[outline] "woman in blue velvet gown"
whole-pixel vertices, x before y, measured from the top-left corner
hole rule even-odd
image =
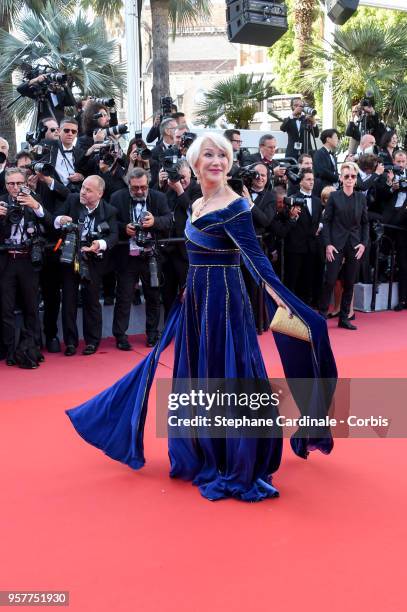
[[[260,248],[254,232],[249,203],[227,187],[226,177],[231,168],[233,155],[230,143],[221,136],[212,134],[195,140],[188,153],[188,160],[201,184],[203,198],[195,202],[185,232],[190,267],[184,295],[173,307],[160,340],[149,355],[128,374],[112,386],[84,404],[67,412],[75,428],[85,440],[104,451],[107,455],[137,470],[144,465],[143,435],[149,392],[161,352],[175,336],[174,379],[268,379],[259,347],[253,315],[240,270],[240,256],[258,283],[265,283],[268,308],[271,319],[277,306],[283,306],[301,318],[308,328],[311,342],[307,342],[280,334],[274,334],[286,377],[290,379],[310,379],[306,394],[292,386],[291,390],[301,413],[320,418],[327,415],[336,381],[337,372],[328,337],[326,322],[291,293],[280,281]],[[196,438],[169,437],[170,475],[195,483],[204,497],[213,500],[230,497],[252,502],[279,495],[271,482],[272,475],[280,466],[283,438],[274,436],[260,439],[248,437],[215,439],[197,434]],[[300,428],[291,439],[291,446],[298,456],[306,458],[311,449],[329,453],[334,443],[328,428],[318,431],[315,438]]]

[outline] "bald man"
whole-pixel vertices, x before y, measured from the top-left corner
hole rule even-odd
[[[110,264],[108,255],[113,246],[118,242],[118,229],[115,208],[102,199],[105,184],[103,179],[96,175],[91,175],[84,180],[79,194],[71,194],[58,212],[54,225],[58,229],[71,222],[79,225],[80,245],[80,258],[81,264],[85,263],[88,269],[88,278],[81,278],[81,274],[75,271],[73,263],[62,263],[62,322],[66,357],[75,355],[79,340],[76,322],[79,284],[82,283],[83,310],[83,334],[85,341],[85,347],[81,354],[88,355],[95,353],[100,343],[102,332],[102,311],[99,299],[100,286],[102,278]],[[101,235],[92,235],[98,232],[98,226],[105,222],[109,228]],[[83,277],[83,264],[80,271]]]

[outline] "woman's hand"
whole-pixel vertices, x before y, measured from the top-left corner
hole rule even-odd
[[[266,284],[265,287],[267,292],[272,298],[274,300],[278,307],[281,307],[286,309],[290,318],[294,315],[286,303],[281,300],[281,299],[275,292],[271,287]]]

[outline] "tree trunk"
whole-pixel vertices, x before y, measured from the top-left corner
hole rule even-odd
[[[295,43],[298,53],[300,69],[303,73],[309,66],[309,61],[306,54],[306,46],[312,42],[312,35],[313,15],[316,4],[316,0],[298,0],[295,3],[294,16]],[[303,92],[309,104],[313,105],[315,100],[313,90]]]
[[[10,90],[12,87],[11,76],[10,76],[7,83],[0,83],[0,136],[4,138],[8,141],[10,149],[9,150],[9,159],[15,158],[16,150],[16,136],[15,123],[12,111],[6,109],[6,104],[3,98],[5,90]],[[10,23],[7,15],[3,14],[0,18],[0,28],[9,31]]]
[[[169,48],[168,44],[169,28],[169,0],[150,0],[152,24],[153,58],[153,81],[152,94],[153,110],[154,114],[158,112],[160,108],[160,97],[170,95],[169,74]]]

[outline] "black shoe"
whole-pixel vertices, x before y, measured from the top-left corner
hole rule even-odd
[[[326,318],[329,319],[335,318],[339,316],[339,310],[337,313],[331,312],[326,315]]]
[[[61,352],[61,346],[58,337],[54,337],[46,340],[46,347],[48,352],[51,353],[56,353]]]
[[[108,296],[104,298],[104,305],[106,306],[110,306],[114,305],[114,297]]]
[[[394,307],[394,311],[400,311],[407,308],[407,304],[404,302],[400,302]]]
[[[6,365],[9,366],[13,366],[17,365],[17,363],[15,359],[10,357],[9,356],[6,360]]]
[[[147,337],[146,346],[149,347],[154,347],[157,343],[159,339],[159,336],[157,335],[148,335]]]
[[[65,349],[64,354],[66,356],[72,356],[76,354],[76,347],[73,345],[67,345]]]
[[[355,314],[355,312],[352,316],[348,316],[348,321],[352,321],[356,319]]]
[[[25,358],[24,360],[18,363],[19,368],[24,369],[35,369],[39,367],[39,364],[31,359]]]
[[[350,330],[357,330],[357,327],[351,323],[347,320],[340,319],[338,323],[338,327]]]
[[[86,345],[82,352],[82,355],[91,355],[95,353],[96,353],[98,347],[96,345],[92,344],[87,344],[89,345]]]
[[[123,340],[118,340],[116,341],[116,345],[118,349],[124,351],[128,351],[132,350],[132,346],[127,339],[121,339]]]

